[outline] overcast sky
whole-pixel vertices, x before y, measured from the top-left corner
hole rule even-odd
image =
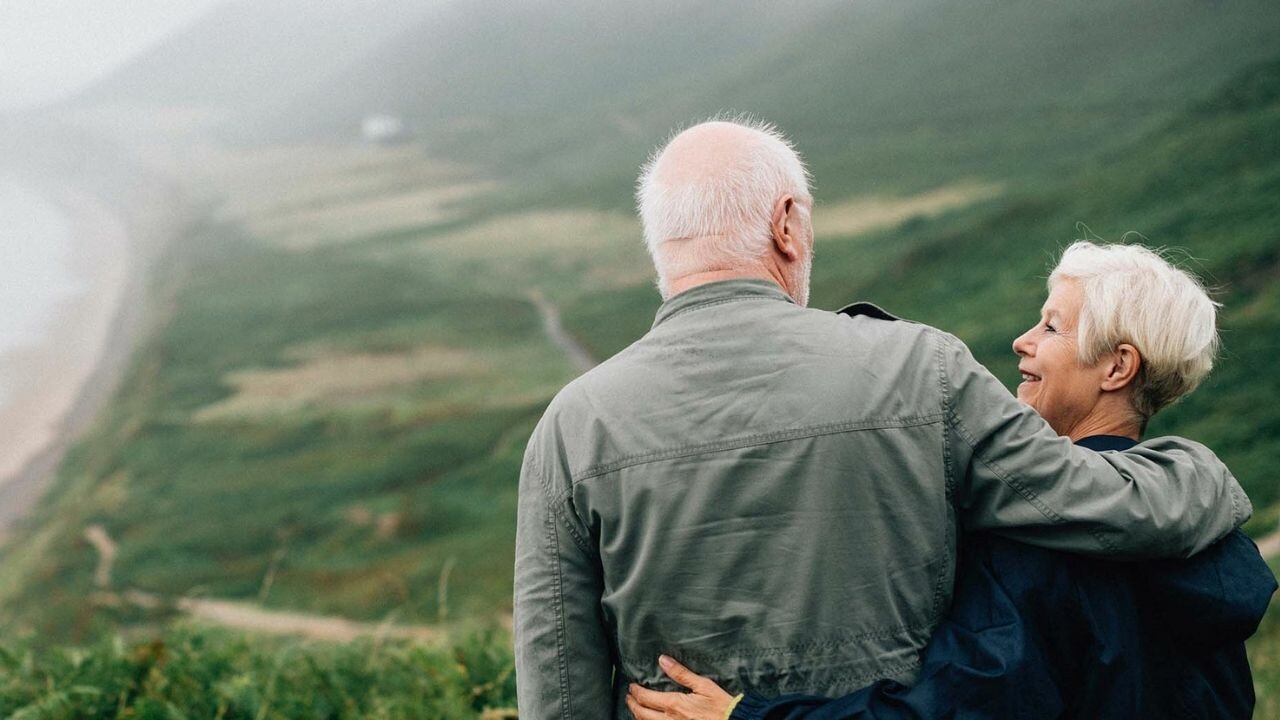
[[[36,105],[61,97],[92,81],[158,41],[166,35],[191,22],[211,7],[228,0],[0,0],[0,110]]]

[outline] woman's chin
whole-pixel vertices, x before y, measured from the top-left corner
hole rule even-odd
[[[1036,387],[1039,381],[1024,381],[1018,385],[1015,394],[1017,399],[1025,404],[1035,408]]]

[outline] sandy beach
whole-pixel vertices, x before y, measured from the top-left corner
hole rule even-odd
[[[37,344],[0,354],[0,370],[12,390],[0,403],[0,480],[0,542],[35,505],[66,452],[107,401],[132,350],[141,323],[143,287],[139,247],[121,213],[94,196],[70,186],[42,182],[34,186],[63,210],[71,226],[71,275],[80,289],[57,305],[50,327]]]

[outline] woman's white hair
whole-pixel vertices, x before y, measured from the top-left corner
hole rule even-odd
[[[659,287],[665,297],[668,276],[708,270],[738,268],[758,261],[769,248],[771,216],[775,202],[786,193],[807,204],[811,202],[808,171],[789,141],[773,125],[747,117],[717,118],[673,136],[643,166],[637,185],[637,203],[646,245],[657,269]],[[713,172],[677,172],[666,166],[668,151],[685,134],[715,124],[728,124],[751,131],[744,141],[733,144],[733,151],[717,155]]]
[[[1067,248],[1047,280],[1050,288],[1063,278],[1073,278],[1081,284],[1083,303],[1078,324],[1078,349],[1080,363],[1091,366],[1104,354],[1124,343],[1134,345],[1143,359],[1131,392],[1133,407],[1144,420],[1196,388],[1212,369],[1219,341],[1216,326],[1216,308],[1220,305],[1212,300],[1196,276],[1175,266],[1164,251],[1126,244],[1097,245],[1080,240]]]

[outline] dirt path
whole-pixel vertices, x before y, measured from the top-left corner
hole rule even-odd
[[[538,310],[541,316],[545,332],[551,341],[564,352],[577,372],[582,373],[592,369],[598,363],[585,348],[564,329],[558,310],[545,296],[540,289],[529,290],[527,296]]]
[[[111,606],[132,605],[152,610],[171,607],[194,619],[226,627],[263,634],[297,636],[309,639],[336,642],[348,642],[363,637],[382,639],[403,639],[427,643],[442,643],[448,636],[442,628],[420,625],[401,625],[390,622],[376,623],[356,621],[341,617],[298,612],[266,609],[246,602],[189,597],[170,599],[151,593],[135,590],[119,593],[100,593],[95,599],[99,604]]]
[[[117,545],[110,537],[104,526],[95,524],[87,527],[84,532],[84,537],[98,554],[98,563],[95,570],[94,579],[96,586],[104,589],[110,587],[112,567],[117,553]]]
[[[208,599],[183,598],[176,601],[175,607],[194,618],[229,627],[261,633],[302,636],[306,638],[339,642],[347,642],[363,637],[406,639],[421,642],[440,642],[445,634],[440,629],[432,627],[360,622],[340,617],[264,609],[248,603]]]

